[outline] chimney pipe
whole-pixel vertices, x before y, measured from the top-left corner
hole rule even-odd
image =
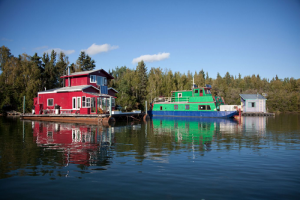
[[[70,76],[70,67],[68,65],[68,76]],[[70,77],[68,77],[68,87],[70,87]]]

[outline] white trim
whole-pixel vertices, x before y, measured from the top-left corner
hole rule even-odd
[[[182,98],[182,93],[178,93],[178,98]]]
[[[77,111],[78,109],[79,111],[82,106],[81,105],[82,101],[81,103],[81,97],[76,97],[76,102],[77,106],[76,104]],[[78,103],[78,99],[80,99],[79,106]]]
[[[54,102],[54,98],[47,98],[47,106],[54,106]],[[51,99],[52,99],[52,103],[53,105],[48,105],[48,100]]]
[[[77,109],[76,103],[77,105],[76,101],[77,103],[77,98],[76,97],[72,97],[72,110],[77,110]],[[74,102],[74,98],[75,100],[75,105]]]

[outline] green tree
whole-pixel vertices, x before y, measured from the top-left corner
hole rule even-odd
[[[76,72],[79,71],[87,71],[94,70],[95,68],[95,61],[88,55],[84,53],[86,52],[82,51],[81,52],[78,59],[77,58],[75,70]]]

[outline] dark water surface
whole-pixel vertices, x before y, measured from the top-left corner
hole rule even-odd
[[[223,119],[155,118],[147,122],[127,123],[117,123],[111,126],[94,126],[78,124],[55,123],[32,121],[22,121],[17,118],[0,118],[0,199],[177,199],[300,199],[300,114],[282,114],[275,117],[245,117],[239,122],[233,120]]]

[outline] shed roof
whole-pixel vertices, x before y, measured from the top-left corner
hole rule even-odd
[[[80,85],[80,86],[64,87],[51,89],[43,91],[37,92],[40,93],[53,93],[66,92],[77,91],[81,91],[87,88],[92,87],[96,89],[96,90],[100,90],[99,89],[91,85]]]
[[[116,93],[119,93],[117,90],[111,87],[109,88],[108,89],[108,90],[112,90]]]
[[[260,94],[240,94],[241,98],[245,99],[243,100],[252,99],[267,99],[265,97]]]

